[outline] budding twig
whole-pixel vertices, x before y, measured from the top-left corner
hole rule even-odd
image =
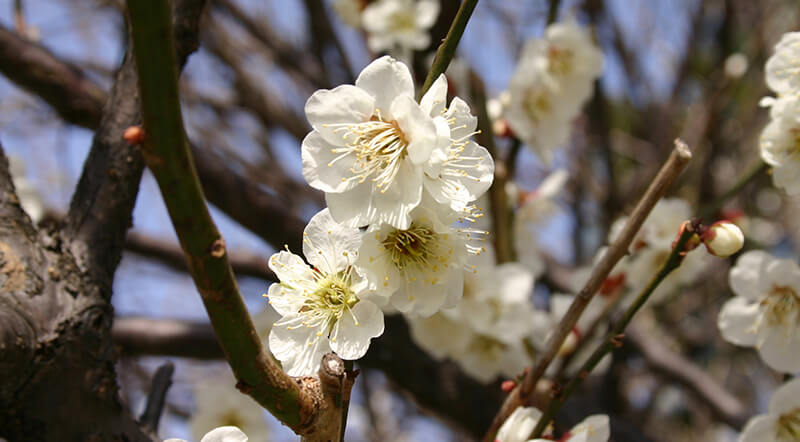
[[[558,352],[567,336],[573,328],[589,303],[615,265],[628,251],[630,244],[648,215],[676,178],[685,168],[691,158],[691,153],[687,145],[679,140],[675,140],[675,148],[634,209],[616,240],[610,246],[594,268],[588,280],[576,297],[557,328],[548,341],[536,364],[527,374],[520,385],[509,395],[493,421],[491,426],[484,438],[484,442],[491,442],[499,428],[516,408],[528,402],[536,385]]]
[[[298,433],[309,432],[317,412],[315,403],[265,352],[240,293],[219,233],[209,213],[190,151],[182,120],[178,89],[178,78],[169,2],[158,0],[137,0],[127,2],[141,97],[145,136],[142,151],[145,161],[155,177],[186,258],[187,266],[200,293],[220,345],[236,376],[240,390],[245,391],[280,420]]]
[[[572,378],[559,394],[552,399],[537,423],[530,438],[539,438],[555,414],[567,399],[602,359],[606,355],[615,349],[621,347],[625,336],[624,332],[633,317],[646,302],[654,291],[669,274],[680,266],[684,256],[684,247],[696,232],[691,228],[686,228],[677,241],[668,258],[648,284],[638,295],[635,301],[626,311],[622,318],[617,322],[604,341],[581,367],[578,371],[578,375]]]

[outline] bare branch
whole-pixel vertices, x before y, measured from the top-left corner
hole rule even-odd
[[[178,244],[171,244],[165,241],[130,231],[126,237],[125,248],[132,252],[157,259],[170,267],[180,271],[188,271],[184,254]],[[249,253],[233,251],[228,253],[230,263],[236,275],[250,276],[270,281],[277,281],[275,274],[268,268],[266,260],[259,256]]]
[[[580,316],[617,262],[626,254],[633,239],[651,210],[666,192],[674,180],[684,169],[691,158],[691,153],[686,145],[676,139],[674,150],[634,209],[616,240],[611,244],[601,259],[594,267],[588,280],[576,297],[554,332],[547,341],[546,347],[533,367],[526,374],[522,382],[511,393],[496,416],[489,430],[484,438],[484,442],[491,442],[500,426],[516,408],[527,403],[533,393],[534,388],[561,347],[566,337],[572,330]]]

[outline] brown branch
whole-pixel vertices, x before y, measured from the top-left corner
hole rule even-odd
[[[658,339],[649,336],[637,326],[631,325],[625,333],[625,340],[634,346],[644,358],[648,365],[667,378],[680,384],[707,405],[718,418],[735,429],[741,430],[751,413],[745,405],[727,391],[713,378],[692,362],[681,355],[670,350]]]
[[[452,362],[435,360],[412,342],[405,319],[397,315],[385,316],[386,332],[380,337],[372,340],[369,351],[357,364],[362,367],[381,370],[392,381],[403,390],[407,391],[422,408],[466,430],[475,437],[479,437],[492,420],[493,412],[501,405],[502,393],[497,385],[487,387],[466,375]],[[143,355],[167,355],[203,359],[221,358],[222,354],[210,326],[203,323],[177,320],[123,317],[115,319],[113,330],[114,340],[124,354],[132,356]],[[403,364],[397,361],[410,361]]]
[[[519,386],[512,391],[496,416],[489,430],[484,438],[484,442],[491,442],[500,426],[516,408],[525,404],[529,401],[536,385],[559,350],[568,334],[572,331],[580,316],[617,262],[626,254],[633,239],[651,210],[666,192],[674,180],[685,168],[691,158],[691,153],[686,145],[676,139],[674,150],[634,209],[616,240],[611,244],[601,259],[594,267],[588,280],[576,297],[554,332],[548,340],[545,349],[539,357],[536,363],[526,374]]]
[[[303,139],[311,130],[309,124],[302,118],[281,104],[275,96],[256,81],[251,76],[244,67],[244,57],[252,57],[252,51],[242,45],[229,35],[223,26],[210,22],[204,35],[204,46],[213,54],[233,71],[235,75],[235,86],[239,102],[242,106],[255,114],[265,126],[277,126],[281,127],[298,139]]]
[[[301,250],[301,241],[304,222],[290,214],[289,205],[266,192],[257,184],[234,173],[215,155],[210,152],[194,147],[193,152],[197,169],[204,187],[205,193],[210,202],[244,226],[278,248],[287,243],[292,250]],[[14,33],[0,32],[0,71],[11,79],[18,60],[31,58],[39,61],[30,68],[43,74],[36,76],[31,76],[26,84],[34,94],[48,95],[51,88],[61,87],[70,91],[62,91],[52,96],[63,97],[70,93],[84,93],[72,83],[60,85],[56,80],[64,70],[74,69],[53,55],[30,42],[12,39]],[[99,121],[76,118],[80,115],[80,108],[71,108],[76,100],[64,100],[55,107],[65,121],[92,129],[97,129]],[[120,146],[121,139],[120,135],[125,128],[123,124],[118,124],[119,132],[109,131],[108,135],[114,146]],[[107,172],[107,177],[112,183],[119,178],[116,174],[120,169],[111,166],[99,169]],[[113,152],[115,158],[127,161],[128,157],[118,154],[130,148],[123,146],[116,150],[108,149],[109,153]],[[97,107],[94,113],[101,114],[101,103],[106,100],[94,100],[84,97],[84,101],[94,102]],[[37,57],[26,56],[27,51],[39,51]],[[139,154],[129,156],[134,162],[139,161]],[[96,85],[95,90],[103,90]],[[282,173],[277,169],[272,173]]]
[[[270,28],[268,24],[262,19],[257,21],[233,1],[227,0],[214,0],[214,4],[218,5],[218,9],[226,13],[235,20],[252,36],[268,49],[277,64],[296,77],[303,78],[317,88],[330,88],[330,83],[323,71],[324,67],[312,56],[308,55],[304,48],[297,48],[286,42]]]
[[[161,240],[131,231],[126,236],[125,249],[141,255],[154,258],[174,269],[181,271],[188,271],[184,254],[178,244],[171,244],[166,241]],[[270,281],[277,281],[275,274],[268,268],[266,258],[257,255],[243,252],[228,251],[229,260],[234,271],[237,275],[254,277]]]
[[[78,67],[56,59],[50,51],[21,37],[7,28],[0,26],[0,71],[13,82],[33,92],[49,104],[65,119],[81,126],[96,127],[100,121],[103,104],[106,100],[106,93],[83,73]]]

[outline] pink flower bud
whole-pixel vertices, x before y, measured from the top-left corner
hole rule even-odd
[[[710,253],[716,256],[723,257],[727,257],[737,252],[743,247],[744,241],[744,236],[741,230],[736,225],[729,221],[718,221],[709,227],[703,234],[701,239]]]

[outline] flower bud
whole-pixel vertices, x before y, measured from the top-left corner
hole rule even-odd
[[[703,234],[701,238],[710,254],[720,257],[727,257],[737,252],[743,247],[744,241],[744,236],[741,230],[736,225],[729,221],[719,221],[710,226]]]

